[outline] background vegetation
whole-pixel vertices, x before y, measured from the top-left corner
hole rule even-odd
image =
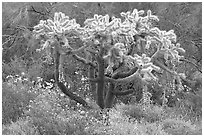
[[[2,56],[2,134],[24,134],[29,135],[60,134],[73,134],[81,135],[87,134],[102,135],[106,134],[110,135],[119,134],[125,135],[130,134],[151,134],[149,135],[157,134],[161,135],[171,134],[175,135],[188,134],[194,135],[197,134],[202,134],[202,68],[202,3],[121,3],[117,2],[109,3],[72,3],[2,3],[2,45],[3,49]],[[55,12],[63,12],[71,18],[75,18],[78,23],[82,25],[85,19],[92,17],[95,14],[108,15],[119,17],[121,12],[136,9],[141,10],[150,10],[159,17],[160,21],[154,25],[158,27],[162,30],[167,30],[174,29],[177,36],[177,40],[186,51],[184,55],[186,60],[178,66],[177,71],[185,73],[187,81],[183,81],[184,87],[183,92],[177,94],[173,97],[169,98],[166,106],[162,106],[160,101],[162,87],[149,87],[152,97],[148,107],[139,102],[142,97],[141,93],[133,94],[117,98],[114,108],[101,110],[95,102],[95,96],[91,89],[90,82],[84,81],[88,76],[88,67],[82,63],[71,57],[66,60],[65,67],[67,86],[69,90],[86,99],[87,102],[93,106],[93,109],[87,109],[82,106],[63,94],[53,81],[54,77],[54,63],[46,63],[46,58],[44,54],[36,50],[40,47],[41,41],[34,39],[32,33],[33,29],[40,21],[53,17]],[[70,41],[75,44],[80,41]]]

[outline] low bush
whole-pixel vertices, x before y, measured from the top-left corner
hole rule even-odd
[[[201,134],[202,129],[201,122],[199,125],[186,120],[179,117],[176,113],[172,113],[168,112],[165,108],[155,107],[157,106],[152,107],[154,113],[148,113],[148,108],[145,112],[140,105],[132,106],[120,104],[116,105],[116,107],[108,110],[103,110],[103,111],[96,109],[87,110],[83,109],[78,105],[74,108],[68,107],[65,109],[61,108],[61,107],[57,100],[52,99],[49,94],[45,93],[45,94],[38,97],[31,103],[30,110],[26,112],[26,117],[23,118],[9,125],[3,125],[3,134],[8,134],[17,135],[21,134],[28,135],[34,135],[38,134],[43,135],[185,135],[192,135]],[[133,111],[139,112],[139,110],[143,112],[137,114]],[[51,93],[50,92],[51,96],[56,95],[55,93]],[[172,109],[173,112],[177,109]],[[126,108],[134,108],[132,109],[128,109]],[[57,96],[54,97],[59,98]],[[50,97],[50,101],[48,100]]]
[[[107,123],[98,125],[94,125],[94,127],[90,127],[89,129],[89,133],[93,134],[102,135],[164,135],[167,134],[163,131],[162,126],[156,123],[151,123],[147,122],[143,117],[139,122],[137,119],[130,117],[130,115],[126,115],[122,109],[120,108],[128,107],[128,105],[118,105],[116,109],[111,109],[108,113],[108,121]]]
[[[97,121],[97,117],[96,115],[97,111],[90,110],[90,111],[85,110],[82,106],[78,104],[66,97],[57,89],[56,88],[52,90],[48,89],[41,90],[42,93],[38,95],[34,101],[30,104],[29,108],[25,113],[25,115],[29,117],[31,119],[31,123],[37,128],[38,132],[42,135],[48,135],[69,134],[87,134],[85,130],[86,127],[92,124]]]
[[[21,82],[8,82],[3,84],[3,114],[2,112],[3,120],[3,124],[2,133],[5,135],[73,135],[167,135],[200,134],[202,133],[201,122],[199,123],[201,116],[196,113],[185,105],[180,104],[174,107],[163,107],[151,104],[147,105],[141,103],[128,105],[122,104],[116,104],[115,108],[100,110],[96,104],[96,103],[91,100],[87,99],[90,105],[95,107],[92,109],[86,109],[74,101],[71,100],[66,96],[56,87],[52,89],[44,89],[36,85],[33,89],[29,90],[28,85]],[[196,120],[196,122],[192,122]]]
[[[200,128],[199,128],[195,125],[194,125],[189,121],[182,120],[178,118],[172,118],[170,119],[168,118],[163,121],[162,122],[164,131],[168,133],[168,134],[175,135],[193,135],[202,134],[202,132]]]
[[[2,128],[2,134],[5,135],[39,135],[38,130],[35,129],[37,128],[33,126],[28,119],[19,119],[18,121],[14,122],[13,122],[9,125],[3,125]]]
[[[121,109],[122,113],[131,118],[135,118],[138,121],[142,120],[140,119],[144,119],[148,122],[153,122],[161,120],[163,112],[163,111],[162,107],[161,107],[154,105],[153,106],[151,103],[149,107],[146,107],[141,104],[137,104],[133,105],[122,105],[118,108]]]
[[[35,97],[35,94],[32,92],[31,91],[27,85],[22,83],[22,81],[17,81],[19,80],[15,79],[16,80],[15,84],[14,82],[10,82],[4,83],[2,85],[2,123],[5,124],[10,123],[11,121],[15,122],[19,117],[23,115],[23,111],[32,99],[33,101]]]

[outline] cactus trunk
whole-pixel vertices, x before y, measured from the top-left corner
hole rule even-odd
[[[56,83],[62,92],[66,95],[71,99],[76,101],[77,102],[81,104],[85,107],[87,108],[91,108],[85,100],[76,94],[73,93],[69,90],[67,88],[62,81],[59,80],[59,71],[60,61],[60,57],[61,55],[57,49],[56,47],[55,56],[55,79]]]
[[[112,83],[109,84],[109,89],[106,95],[105,104],[106,108],[111,108],[113,105],[114,99],[115,101],[115,95],[111,92],[115,90],[114,89],[115,85]]]
[[[104,89],[105,83],[104,76],[105,78],[104,73],[105,69],[104,64],[104,59],[102,58],[101,57],[98,61],[98,75],[97,90],[97,102],[99,106],[103,109],[104,107]]]
[[[94,82],[90,82],[90,88],[92,95],[91,95],[94,100],[96,100],[96,83]],[[94,79],[95,77],[95,68],[93,66],[89,66],[89,70],[88,74],[90,79]]]

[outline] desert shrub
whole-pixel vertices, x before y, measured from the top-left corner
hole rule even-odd
[[[41,64],[43,64],[40,58],[39,60],[35,61],[31,64],[30,65],[29,67],[28,65],[27,73],[30,80],[32,80],[36,81],[37,80],[37,76],[38,77],[44,78],[43,77],[42,73],[45,72],[47,73],[46,68],[43,72],[43,65]]]
[[[176,105],[170,108],[168,106],[165,110],[165,117],[168,118],[172,118],[181,117],[185,119],[186,120],[191,120],[191,122],[197,121],[196,122],[200,120],[202,116],[202,96],[196,95],[192,93],[183,93],[178,96],[181,96],[182,94],[182,98],[177,101],[176,100]]]
[[[23,134],[58,135],[166,135],[170,134],[174,135],[189,134],[193,135],[196,134],[201,134],[201,125],[197,125],[189,120],[188,121],[183,118],[181,118],[174,108],[167,112],[167,108],[155,107],[150,108],[145,111],[141,104],[135,106],[131,105],[117,104],[115,108],[110,109],[101,111],[100,109],[94,109],[86,110],[82,107],[70,101],[68,101],[69,99],[63,96],[59,96],[57,92],[53,90],[52,91],[48,90],[40,91],[43,93],[37,97],[30,105],[29,110],[27,110],[25,117],[15,122],[10,125],[3,126],[3,134]],[[153,114],[148,112],[152,109]],[[64,103],[59,102],[63,101]]]
[[[120,135],[135,134],[137,133],[133,133],[138,130],[134,129],[135,125],[136,127],[136,123],[129,123],[129,118],[124,116],[120,112],[115,109],[110,109],[108,113],[108,123],[107,120],[104,124],[103,122],[95,123],[91,126],[87,128],[86,129],[87,132],[94,135]]]
[[[12,76],[17,75],[19,75],[23,72],[25,72],[26,68],[23,60],[20,59],[15,56],[13,59],[10,59],[12,60],[8,63],[3,62],[2,65],[2,72],[3,76],[2,74],[3,81],[5,81],[7,76],[10,75],[14,75]]]
[[[85,128],[94,123],[98,121],[97,118],[99,119],[100,115],[97,116],[97,109],[96,111],[92,110],[87,111],[81,106],[75,102],[70,100],[70,99],[65,96],[56,88],[52,90],[48,89],[41,89],[41,92],[32,103],[30,103],[29,109],[25,112],[26,116],[30,118],[31,119],[31,123],[36,127],[40,135],[49,135],[68,134],[88,134],[85,130]]]
[[[164,114],[164,118],[161,122],[163,128],[165,132],[169,133],[167,134],[178,135],[191,135],[202,134],[202,117],[201,115],[196,113],[191,109],[190,109],[184,105],[179,104],[181,105],[169,108],[165,108]]]
[[[142,132],[144,136],[145,135],[167,135],[169,134],[162,129],[162,125],[160,123],[154,122],[156,123],[143,122],[140,124],[138,124],[138,128],[141,134]]]
[[[23,115],[23,111],[32,99],[33,101],[35,97],[35,93],[33,93],[30,89],[29,85],[23,83],[28,81],[23,80],[22,77],[13,78],[13,76],[6,84],[5,81],[2,85],[2,122],[3,124],[10,123],[11,121],[15,122],[19,117]]]
[[[163,111],[162,107],[161,107],[154,105],[151,104],[149,107],[146,107],[141,104],[136,104],[134,105],[127,105],[129,106],[123,105],[119,106],[119,109],[121,109],[122,113],[125,115],[135,119],[138,121],[141,121],[139,120],[143,119],[148,122],[153,122],[161,120],[161,119],[163,115]]]
[[[187,93],[186,95],[185,93],[184,99],[181,99],[178,104],[179,107],[184,109],[188,111],[191,111],[192,114],[195,114],[201,116],[202,114],[202,96],[200,95],[196,95],[192,93]]]
[[[95,127],[89,127],[88,132],[97,135],[153,135],[151,134],[158,135],[162,135],[166,134],[163,130],[161,125],[160,125],[157,123],[150,123],[146,121],[141,119],[140,122],[137,120],[136,120],[128,115],[124,115],[125,111],[121,109],[121,107],[124,108],[124,105],[117,105],[117,108],[112,108],[114,109],[109,110],[108,115],[108,124],[98,124],[93,126]],[[127,107],[129,106],[128,104]]]
[[[2,123],[5,124],[10,122],[11,121],[16,121],[18,117],[20,117],[21,116],[23,112],[22,110],[21,101],[19,96],[20,96],[19,94],[15,94],[12,88],[9,88],[7,85],[3,84],[2,87],[2,97],[3,95],[2,102]]]
[[[165,119],[162,123],[163,123],[163,128],[165,131],[166,132],[169,134],[176,135],[191,135],[202,134],[201,129],[197,127],[189,121],[182,120],[182,119],[177,118],[167,119],[169,118]]]
[[[61,109],[59,109],[59,103],[57,103],[57,96],[56,92],[52,92],[51,90],[44,89],[40,89],[40,93],[33,102],[30,103],[29,108],[25,113],[27,117],[28,116],[29,116],[33,125],[35,125],[40,134],[58,134],[57,130],[54,129],[57,129],[53,126],[57,125],[56,122],[57,122],[56,117],[59,112],[60,114]]]
[[[33,126],[28,119],[19,119],[18,121],[14,122],[13,122],[9,125],[3,125],[2,128],[2,134],[5,135],[37,135],[39,134],[37,130],[36,131],[36,127]]]

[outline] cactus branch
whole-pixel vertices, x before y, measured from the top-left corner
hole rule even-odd
[[[74,100],[79,103],[83,105],[83,106],[87,108],[91,108],[85,100],[84,100],[79,96],[73,93],[67,89],[65,85],[61,82],[58,82],[58,85],[60,89],[63,93],[69,97],[70,97],[70,99]]]
[[[157,49],[153,54],[151,57],[152,60],[158,56],[160,50],[158,46]]]
[[[173,75],[178,75],[176,73],[172,71],[160,62],[158,60],[154,60],[154,63],[161,68],[166,71]]]
[[[122,96],[131,94],[135,91],[132,89],[128,89],[130,90],[126,90],[121,92],[111,92],[115,95],[118,96]]]
[[[192,62],[192,61],[185,59],[181,59],[178,61],[184,61],[191,64],[196,67],[196,69],[202,73],[202,71],[199,66]]]
[[[83,58],[75,54],[73,54],[72,57],[86,65],[89,65],[95,68],[96,68],[96,64],[95,64],[91,62],[86,62],[86,59]]]
[[[138,67],[135,67],[133,68],[127,72],[120,72],[113,74],[112,78],[114,79],[123,78],[127,77],[135,73],[138,69]]]
[[[69,47],[70,49],[64,53],[66,53],[66,55],[75,54],[76,54],[82,51],[89,46],[87,45],[85,45],[77,49],[72,49],[74,48]]]
[[[124,78],[120,78],[116,80],[116,82],[120,82],[131,81],[135,79],[139,79],[137,78],[141,79],[141,77],[139,73],[140,69],[139,68],[136,72],[131,75]]]
[[[66,86],[61,82],[59,80],[59,69],[60,61],[59,63],[60,59],[60,54],[58,50],[57,49],[56,47],[55,49],[55,80],[58,86],[63,93],[69,97],[70,97],[70,99],[74,100],[79,103],[83,105],[83,106],[87,108],[91,108],[86,101],[79,96],[75,94],[68,90]]]
[[[108,77],[105,77],[105,81],[108,82],[116,82],[116,80],[112,78]]]

